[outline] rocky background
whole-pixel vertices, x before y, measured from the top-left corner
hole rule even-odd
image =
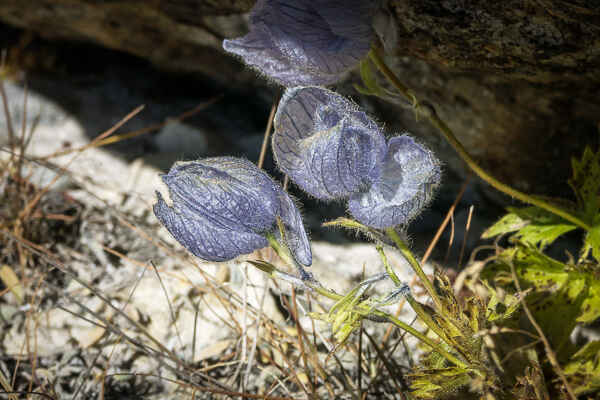
[[[150,0],[4,0],[0,2],[0,49],[4,49],[9,79],[5,83],[10,111],[19,132],[22,120],[29,127],[38,126],[28,151],[31,157],[43,157],[86,145],[142,103],[146,108],[115,133],[149,131],[133,138],[90,150],[69,165],[69,174],[59,180],[51,193],[67,194],[78,225],[67,225],[72,234],[68,244],[54,238],[42,246],[70,261],[81,279],[96,282],[96,290],[126,308],[127,314],[184,359],[204,368],[216,359],[226,363],[241,348],[239,337],[247,337],[244,329],[223,329],[223,321],[233,317],[245,322],[245,300],[284,326],[286,316],[278,309],[280,289],[268,291],[260,273],[245,279],[243,261],[202,267],[229,289],[216,293],[181,250],[176,257],[139,232],[149,237],[159,230],[150,210],[160,171],[166,171],[175,160],[233,153],[257,161],[270,108],[280,91],[221,50],[221,39],[245,34],[245,13],[254,5],[252,1]],[[398,41],[387,62],[420,99],[432,102],[472,155],[498,178],[524,191],[550,196],[571,197],[567,182],[571,157],[581,154],[585,146],[597,147],[600,127],[600,3],[597,0],[533,0],[495,2],[485,0],[405,0],[388,2],[396,22]],[[91,394],[98,384],[86,371],[105,372],[111,368],[151,372],[165,365],[147,354],[141,356],[137,347],[125,347],[112,359],[119,332],[84,323],[59,308],[67,294],[87,305],[98,315],[113,318],[115,312],[78,285],[52,275],[36,325],[40,329],[38,376],[48,376],[48,382],[64,382],[64,392],[72,395],[75,385],[67,382],[82,382]],[[432,207],[408,230],[418,254],[422,254],[464,183],[468,189],[456,209],[455,231],[446,230],[434,259],[440,262],[446,258],[446,244],[454,237],[453,250],[445,266],[456,266],[470,205],[476,207],[464,254],[468,255],[479,244],[479,232],[500,216],[505,205],[517,204],[472,177],[453,151],[425,121],[416,121],[412,109],[361,96],[351,86],[360,81],[354,73],[336,89],[351,97],[385,125],[389,134],[408,131],[431,146],[445,165],[444,185]],[[340,205],[322,205],[302,196],[292,185],[291,192],[302,199],[312,239],[338,243],[316,242],[314,273],[341,292],[361,279],[363,262],[370,268],[365,273],[377,273],[379,267],[371,245],[347,244],[357,238],[318,227],[325,220],[345,213]],[[27,310],[4,296],[1,303],[3,359],[0,370],[7,374],[15,367],[14,351],[24,342],[25,327],[32,323]],[[71,157],[49,157],[52,165],[29,164],[32,182],[41,188],[57,175],[54,165],[64,165]],[[141,274],[140,266],[155,260],[176,311],[174,316],[167,299],[161,303],[154,298],[163,288],[152,271]],[[0,116],[0,147],[7,145],[6,120]],[[11,260],[10,247],[0,248],[1,260]],[[173,246],[173,240],[163,230],[155,235]],[[267,152],[266,168],[280,179]],[[226,307],[221,301],[246,292]],[[190,324],[196,312],[205,325]],[[105,364],[93,371],[96,356]],[[119,396],[119,383],[108,385]],[[127,325],[122,314],[115,326]],[[133,285],[137,295],[126,301]],[[22,104],[27,83],[28,105]],[[403,263],[398,257],[391,259],[397,267]],[[205,335],[190,335],[198,327]],[[35,283],[36,269],[28,270]],[[304,316],[305,330],[311,322]]]
[[[482,0],[404,0],[388,2],[390,11],[396,18],[398,40],[395,52],[395,70],[420,98],[431,101],[474,156],[501,179],[521,189],[549,195],[565,194],[570,155],[580,153],[585,144],[596,145],[600,112],[600,6],[596,0],[548,0],[491,2]],[[21,29],[19,44],[10,46],[22,60],[33,57],[34,66],[48,66],[55,71],[62,66],[85,71],[85,66],[95,67],[94,74],[101,81],[117,66],[128,65],[127,71],[139,78],[147,78],[147,86],[156,90],[155,97],[174,109],[178,108],[167,97],[164,73],[187,74],[185,88],[170,88],[180,99],[183,92],[193,97],[206,95],[208,87],[235,91],[253,99],[237,110],[239,119],[256,115],[255,108],[267,110],[275,90],[220,49],[222,38],[239,36],[245,32],[243,13],[251,8],[253,1],[172,0],[162,1],[5,0],[0,5],[0,22]],[[393,130],[405,128],[433,144],[452,170],[464,176],[462,165],[427,124],[416,124],[410,114],[374,102],[373,112]],[[160,74],[148,75],[147,65],[120,55],[103,56],[97,46],[134,55],[156,67]],[[43,55],[35,52],[31,45],[38,37],[52,43]],[[247,134],[258,127],[241,124],[241,130]],[[73,84],[74,79],[67,79],[66,84]]]

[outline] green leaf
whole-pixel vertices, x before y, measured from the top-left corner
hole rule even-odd
[[[575,322],[589,323],[600,317],[600,279],[594,272],[574,268],[549,257],[533,246],[521,244],[516,247],[505,250],[499,257],[495,265],[495,269],[489,268],[495,275],[491,276],[498,284],[511,285],[513,279],[507,279],[510,262],[514,263],[515,270],[524,287],[534,287],[534,293],[529,297],[534,303],[536,316],[545,319],[549,330],[553,331],[553,335],[559,344],[565,337],[565,332],[570,332],[574,326]],[[556,317],[560,315],[561,324],[556,324]]]
[[[503,234],[516,231],[520,229],[527,224],[524,220],[514,213],[509,213],[504,216],[497,222],[487,229],[481,236],[483,239],[487,239]]]
[[[362,81],[368,91],[373,95],[382,97],[384,95],[384,91],[378,83],[377,84],[376,73],[373,68],[373,65],[368,57],[361,61],[360,66],[360,73]]]
[[[513,260],[517,274],[532,286],[542,289],[547,289],[555,285],[559,286],[565,283],[568,278],[567,266],[563,263],[556,260],[544,254],[537,247],[520,244],[513,253]],[[509,258],[507,262],[512,261]]]
[[[592,222],[600,209],[600,201],[599,197],[600,187],[600,152],[595,153],[587,146],[580,160],[572,158],[572,168],[573,172],[569,183],[576,195],[579,207],[584,212],[584,219],[588,222]]]
[[[582,306],[587,294],[585,287],[585,280],[580,277],[573,277],[576,279],[570,279],[563,284],[557,291],[551,294],[539,292],[529,296],[527,301],[534,315],[534,317],[553,346],[558,351],[569,339],[569,337],[576,325],[578,316],[582,313]]]
[[[595,225],[591,230],[587,232],[584,242],[584,251],[588,251],[588,249],[592,251],[592,256],[598,261],[600,261],[600,225]]]
[[[456,367],[448,367],[450,368],[428,369],[417,370],[414,374],[411,374],[413,378],[411,383],[412,395],[419,399],[440,399],[451,394],[455,394],[460,388],[469,384],[472,380],[467,369]]]
[[[485,285],[491,295],[486,308],[486,317],[489,322],[501,322],[510,319],[519,308],[520,306],[520,302],[516,295],[506,293],[503,299],[500,298],[497,290],[484,282]]]
[[[586,292],[585,298],[581,306],[582,312],[577,319],[578,322],[591,323],[600,317],[600,280],[596,279],[590,272],[589,274],[585,274]]]
[[[517,231],[512,237],[513,240],[520,240],[525,243],[541,247],[542,248],[552,243],[560,236],[577,228],[576,226],[553,214],[545,210],[534,206],[522,208],[507,208],[510,212],[485,231],[482,238],[490,238],[502,234]]]
[[[600,341],[593,341],[588,343],[571,357],[571,361],[564,366],[564,372],[571,382],[577,395],[588,394],[600,390]]]

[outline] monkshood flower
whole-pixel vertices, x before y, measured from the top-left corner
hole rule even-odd
[[[368,226],[380,229],[407,224],[418,215],[425,206],[432,200],[435,190],[439,185],[441,178],[441,169],[438,161],[431,151],[414,141],[412,137],[405,135],[389,139],[387,153],[384,161],[383,172],[379,180],[366,191],[351,196],[348,203],[349,212],[360,222]]]
[[[332,84],[340,80],[344,73],[355,67],[368,52],[374,37],[372,21],[378,2],[371,0],[258,0],[250,14],[249,33],[244,37],[223,41],[223,49],[242,57],[245,62],[284,86],[290,87],[304,85],[325,85]]]
[[[280,169],[290,177],[297,185],[310,194],[322,200],[348,199],[348,210],[356,220],[368,226],[380,229],[407,224],[430,202],[441,178],[441,169],[438,161],[430,151],[406,135],[391,138],[386,145],[381,129],[364,113],[359,111],[357,106],[334,92],[318,87],[299,87],[286,90],[275,116],[275,132],[273,136],[273,151]]]
[[[268,242],[264,235],[270,232],[281,239],[277,225],[277,217],[282,221],[285,243],[298,263],[308,266],[312,263],[311,249],[299,212],[289,195],[265,173],[247,160],[231,157],[217,157],[188,162],[177,162],[162,178],[169,190],[172,206],[168,205],[158,191],[158,200],[153,209],[156,216],[178,242],[199,258],[211,261],[225,261],[267,246]]]
[[[312,86],[287,89],[279,105],[274,121],[275,132],[272,141],[274,155],[280,169],[305,191],[317,198],[325,200],[343,199],[367,189],[379,179],[386,153],[385,139],[379,127],[363,112],[359,111],[358,106],[332,91],[318,87]]]

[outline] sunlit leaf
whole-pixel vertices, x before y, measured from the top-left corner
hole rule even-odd
[[[490,238],[504,233],[515,232],[513,238],[518,239],[528,244],[538,245],[542,248],[552,243],[560,236],[577,228],[576,226],[549,212],[538,207],[514,208],[510,207],[508,213],[503,218],[486,230],[482,236],[484,238]]]
[[[574,387],[574,390],[577,395],[585,394],[589,394],[600,390],[600,341],[593,341],[588,343],[572,356],[570,362],[565,365],[564,372],[568,377]]]
[[[572,158],[572,168],[573,172],[569,183],[576,194],[579,206],[583,211],[585,220],[591,222],[595,217],[600,209],[600,201],[599,197],[600,187],[600,152],[595,153],[587,146],[580,160]]]
[[[361,61],[360,66],[360,72],[361,78],[363,83],[370,93],[371,95],[380,96],[384,96],[384,91],[378,83],[377,84],[376,74],[373,68],[373,65],[369,59],[367,57]]]
[[[600,280],[595,277],[591,274],[586,274],[586,295],[581,308],[583,313],[577,318],[577,322],[590,323],[600,318]]]
[[[600,225],[596,225],[589,231],[587,233],[584,240],[584,246],[590,249],[594,258],[598,261],[600,261]]]
[[[516,231],[526,225],[526,221],[525,221],[514,213],[509,213],[504,215],[501,219],[485,230],[481,237],[484,239],[487,239],[503,234]]]

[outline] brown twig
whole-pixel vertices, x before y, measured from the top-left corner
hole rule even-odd
[[[269,139],[273,124],[274,117],[276,112],[279,98],[279,95],[275,95],[268,119],[267,125],[265,129],[264,136],[258,161],[257,165],[259,169],[263,167],[264,160],[266,155],[266,153],[268,146]]]

